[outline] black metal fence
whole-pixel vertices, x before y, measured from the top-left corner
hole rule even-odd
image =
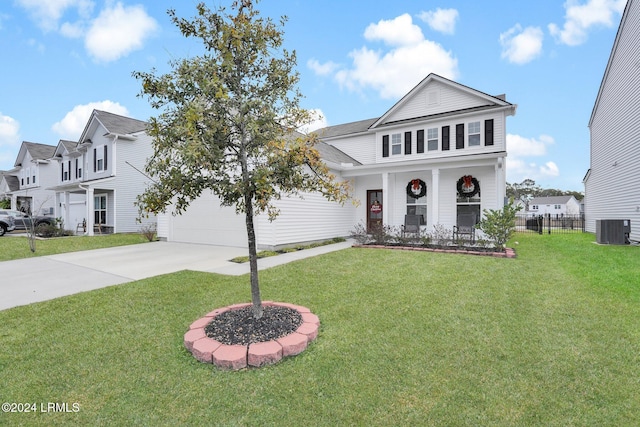
[[[516,220],[516,229],[520,232],[528,232],[542,234],[557,234],[568,233],[585,232],[585,219],[583,214],[577,215],[562,215],[544,214],[546,215],[522,216],[518,216]]]

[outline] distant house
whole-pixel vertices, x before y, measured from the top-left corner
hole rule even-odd
[[[60,141],[51,156],[57,165],[55,177],[50,183],[51,189],[55,192],[56,216],[61,217],[66,227],[92,235],[96,232],[138,232],[142,226],[138,221],[138,210],[135,205],[136,197],[143,192],[149,180],[142,172],[148,157],[152,154],[151,137],[146,134],[147,126],[146,122],[98,110],[94,110],[78,142],[64,140]],[[155,217],[151,216],[144,223],[155,223]],[[85,224],[80,231],[79,224]]]
[[[56,165],[50,161],[56,146],[24,141],[21,145],[13,169],[2,174],[0,185],[0,193],[11,200],[11,209],[18,210],[34,215],[53,214],[55,205],[55,193],[47,189],[50,182],[55,179],[56,171]]]
[[[555,216],[580,215],[580,203],[574,196],[570,195],[571,196],[554,196],[533,198],[529,202],[529,209],[527,213],[529,215],[545,215],[549,214]]]
[[[483,209],[502,209],[505,197],[506,118],[515,114],[516,105],[507,102],[504,95],[493,96],[434,74],[430,74],[380,117],[330,127],[316,131],[321,141],[318,148],[323,159],[339,180],[351,180],[359,206],[330,203],[318,194],[305,194],[304,198],[286,197],[276,203],[282,214],[271,223],[265,214],[256,217],[256,232],[259,247],[269,248],[346,235],[360,222],[370,229],[379,224],[402,226],[407,215],[418,216],[423,227],[431,231],[435,225],[443,225],[451,230],[461,216],[472,216],[479,222]],[[193,203],[184,215],[178,216],[164,215],[159,218],[159,236],[168,240],[242,246],[247,246],[244,219],[236,214],[233,208],[222,208],[214,196],[206,193]]]
[[[640,68],[638,64],[638,46],[640,42],[640,0],[628,0],[613,46],[595,102],[589,123],[590,135],[590,167],[584,179],[585,189],[585,203],[586,231],[596,232],[596,221],[604,219],[631,219],[630,240],[640,241],[640,150]]]

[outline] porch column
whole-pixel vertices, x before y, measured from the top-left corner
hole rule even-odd
[[[504,205],[504,200],[506,193],[506,177],[505,164],[504,166],[505,158],[503,157],[498,158],[495,166],[496,188],[497,193],[496,196],[496,209],[501,209]]]
[[[92,236],[94,235],[94,189],[90,187],[87,188],[85,193],[86,201],[86,217],[87,235]]]
[[[383,192],[382,203],[383,208],[382,211],[382,217],[383,225],[389,225],[389,212],[390,208],[389,201],[390,200],[389,193],[389,172],[382,172],[382,194]]]
[[[60,216],[63,218],[63,222],[66,226],[68,228],[72,226],[69,221],[70,217],[69,214],[69,204],[70,192],[66,191],[62,193],[57,193],[58,197],[62,197],[61,198],[58,205],[60,209],[60,213],[56,216]]]
[[[431,205],[431,221],[432,227],[439,223],[439,202],[440,186],[439,182],[440,170],[438,169],[432,169],[432,174]]]

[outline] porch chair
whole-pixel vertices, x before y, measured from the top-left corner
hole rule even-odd
[[[457,225],[453,227],[453,232],[454,242],[466,237],[473,243],[475,242],[475,233],[476,215],[472,213],[466,213],[458,215],[457,220]]]
[[[402,228],[402,233],[403,237],[409,234],[420,234],[420,227],[422,220],[422,215],[405,215],[404,225]]]
[[[86,231],[86,219],[82,219],[84,220],[82,222],[77,224],[76,229],[76,233],[80,231],[83,233],[87,232]]]

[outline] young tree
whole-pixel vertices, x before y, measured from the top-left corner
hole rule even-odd
[[[295,130],[312,120],[311,114],[299,106],[301,95],[297,87],[299,77],[295,69],[296,55],[283,48],[283,28],[286,18],[282,17],[278,26],[269,18],[262,18],[251,0],[237,0],[231,5],[236,14],[227,13],[223,6],[213,13],[203,2],[197,5],[197,16],[190,20],[177,17],[174,10],[167,11],[172,21],[186,38],[200,39],[204,49],[201,55],[170,62],[172,72],[163,75],[141,72],[132,73],[142,84],[141,96],[147,96],[152,107],[159,110],[159,115],[150,119],[150,134],[153,138],[154,154],[145,166],[154,183],[137,199],[142,211],[164,212],[171,206],[174,214],[180,214],[207,188],[217,195],[224,206],[235,206],[237,212],[245,215],[249,252],[251,290],[254,318],[260,318],[263,312],[258,277],[254,215],[267,211],[271,221],[279,213],[273,202],[286,195],[296,195],[302,192],[320,192],[329,200],[344,203],[351,193],[348,183],[336,181],[314,147],[316,140],[314,135],[302,135]]]
[[[483,210],[483,218],[477,226],[482,232],[500,248],[504,249],[506,243],[514,233],[516,228],[516,214],[522,207],[515,204],[512,197],[508,203],[503,206],[502,210]]]

